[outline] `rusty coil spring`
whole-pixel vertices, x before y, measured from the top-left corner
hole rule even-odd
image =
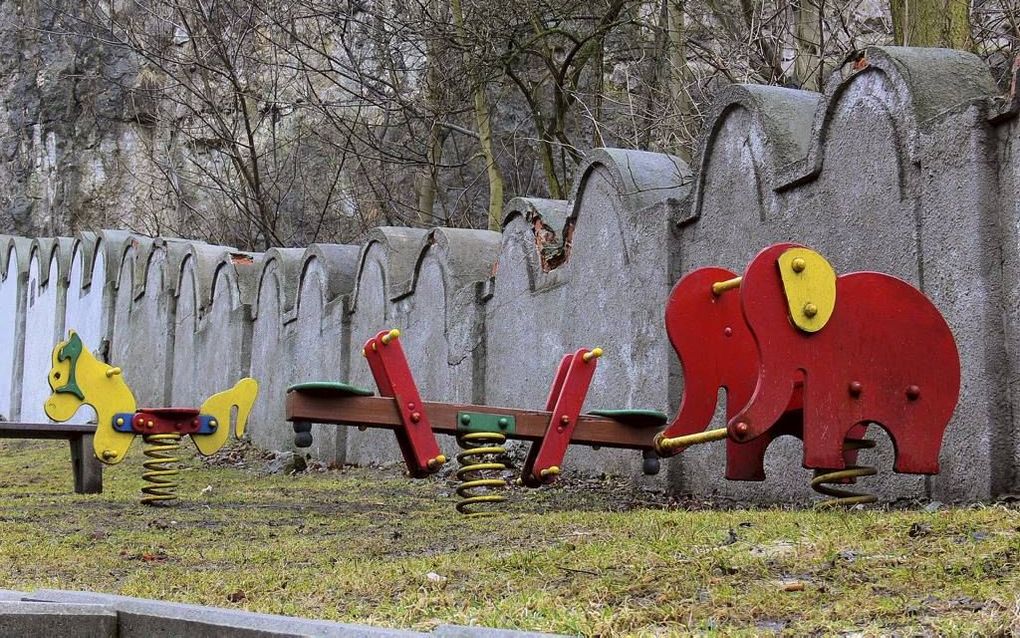
[[[844,486],[849,483],[855,482],[858,478],[876,475],[878,471],[873,467],[854,465],[838,470],[816,470],[811,483],[812,490],[832,498],[816,503],[816,508],[848,507],[860,504],[873,503],[877,501],[877,495],[852,491],[835,485]],[[870,449],[876,446],[875,441],[868,439],[847,438],[845,442],[845,449],[852,450]]]

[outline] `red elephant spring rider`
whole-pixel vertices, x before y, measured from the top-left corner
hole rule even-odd
[[[765,248],[751,263],[742,278],[723,268],[702,268],[687,275],[674,286],[666,307],[666,329],[683,367],[685,386],[679,413],[667,426],[667,416],[654,411],[630,409],[581,412],[602,349],[582,349],[564,357],[554,376],[545,411],[423,401],[399,341],[399,330],[383,331],[367,341],[363,350],[379,393],[334,381],[297,384],[287,391],[287,419],[293,422],[297,447],[312,445],[312,423],[393,429],[411,477],[424,477],[439,471],[448,460],[440,451],[435,433],[455,434],[464,451],[458,454],[459,512],[472,515],[486,514],[476,506],[503,501],[503,441],[516,438],[533,444],[519,476],[523,486],[536,487],[558,480],[569,444],[637,449],[645,454],[645,473],[658,472],[658,456],[673,456],[692,444],[727,438],[727,479],[764,481],[763,458],[770,442],[785,433],[803,439],[804,467],[817,470],[812,486],[841,504],[872,502],[874,498],[832,487],[876,472],[856,465],[858,450],[874,444],[863,437],[872,422],[887,430],[895,446],[897,472],[936,474],[942,436],[957,402],[960,380],[959,359],[951,331],[927,297],[899,279],[876,272],[853,273],[838,277],[820,254],[792,243]],[[714,414],[719,388],[727,388],[728,427],[705,431]]]
[[[870,423],[881,426],[889,435],[895,447],[895,472],[933,475],[939,471],[939,455],[943,434],[958,401],[961,367],[953,335],[940,313],[924,295],[898,278],[876,272],[860,272],[837,276],[826,260],[816,252],[795,244],[776,244],[757,254],[742,277],[722,268],[701,268],[685,276],[674,286],[666,307],[666,331],[682,363],[685,385],[679,413],[656,439],[656,451],[668,457],[695,443],[727,438],[727,479],[764,481],[763,459],[769,443],[781,434],[793,435],[803,440],[803,467],[817,471],[811,486],[843,505],[875,501],[875,496],[854,494],[831,486],[875,473],[875,469],[856,466],[857,450],[875,445],[863,438]],[[713,417],[719,388],[726,388],[728,427],[704,432]]]

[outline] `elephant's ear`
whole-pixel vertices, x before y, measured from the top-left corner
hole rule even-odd
[[[807,248],[797,247],[783,252],[777,260],[792,322],[799,329],[806,332],[816,332],[823,328],[831,317],[835,306],[836,288],[836,273],[826,259],[816,252]]]

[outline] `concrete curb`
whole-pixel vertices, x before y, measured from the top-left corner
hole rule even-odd
[[[39,590],[30,593],[0,589],[0,637],[48,638],[54,636],[69,636],[94,638],[288,638],[292,637],[339,638],[383,637],[392,638],[431,636],[442,638],[535,638],[548,634],[443,624],[430,634],[401,630],[290,617],[81,591]]]
[[[73,636],[81,638],[116,638],[118,634],[118,613],[108,607],[97,604],[74,604],[45,602],[3,601],[0,605],[0,636],[7,636],[23,638],[49,638],[59,636]]]

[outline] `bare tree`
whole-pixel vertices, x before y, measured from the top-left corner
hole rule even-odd
[[[592,147],[606,145],[666,151],[690,159],[706,108],[719,88],[733,82],[768,83],[819,92],[846,55],[870,44],[937,45],[970,48],[986,58],[1004,82],[1018,49],[1018,9],[1007,0],[977,0],[973,8],[959,0],[894,0],[888,5],[852,0],[485,0],[148,0],[119,5],[54,1],[68,19],[45,23],[47,36],[128,53],[135,69],[119,78],[130,98],[140,153],[123,160],[123,171],[136,182],[138,208],[127,224],[147,232],[199,236],[252,248],[322,241],[352,241],[373,225],[448,225],[499,229],[505,199],[521,194],[566,198],[577,166]]]

